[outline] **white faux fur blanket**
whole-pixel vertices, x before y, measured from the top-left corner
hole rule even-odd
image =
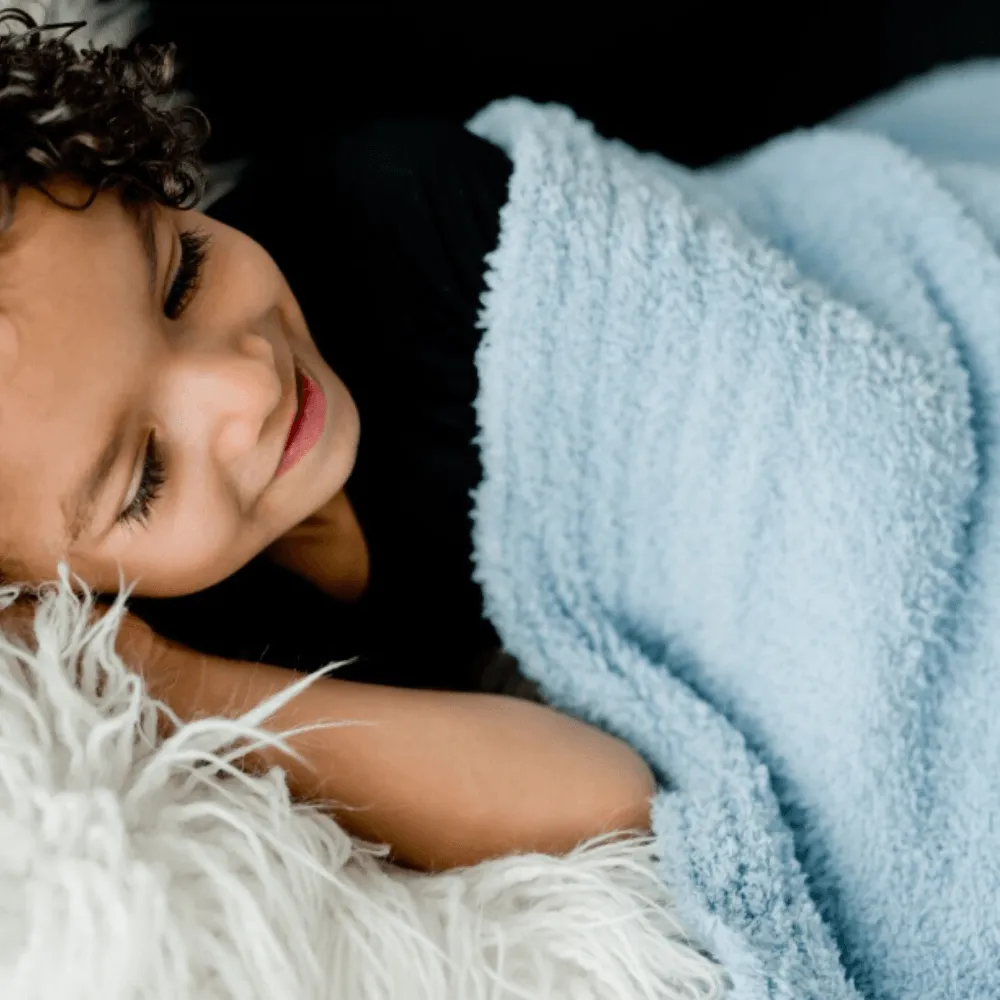
[[[564,857],[523,854],[433,875],[401,869],[385,860],[388,849],[353,839],[319,808],[292,802],[279,769],[261,776],[244,774],[232,765],[234,740],[276,742],[261,726],[269,714],[324,672],[309,677],[235,722],[209,718],[181,726],[171,738],[157,741],[157,713],[167,709],[147,697],[141,677],[117,657],[113,643],[125,604],[122,595],[101,622],[88,626],[93,595],[75,594],[63,567],[61,580],[44,586],[35,624],[37,650],[0,632],[0,995],[10,1000],[431,1000],[572,998],[576,1000],[693,1000],[724,995],[724,974],[687,941],[654,868],[652,841],[597,838]],[[0,606],[6,607],[17,591],[0,589]]]

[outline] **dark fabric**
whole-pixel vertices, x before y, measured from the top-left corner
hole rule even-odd
[[[134,600],[132,608],[162,634],[213,654],[306,669],[359,653],[364,658],[336,676],[404,686],[474,689],[485,652],[499,644],[493,628],[483,617],[481,592],[471,578],[470,494],[481,477],[473,404],[478,386],[474,357],[481,333],[476,327],[486,255],[496,244],[512,164],[503,152],[445,119],[408,117],[374,122],[348,132],[303,163],[256,159],[238,188],[212,206],[208,214],[250,235],[269,251],[290,282],[321,352],[347,385],[359,407],[362,431],[357,465],[346,487],[371,550],[371,587],[359,605],[344,607],[261,556],[229,579],[196,595],[166,600]]]

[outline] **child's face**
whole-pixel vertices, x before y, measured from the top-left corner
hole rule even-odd
[[[60,557],[95,589],[116,591],[119,563],[128,582],[138,577],[137,594],[169,596],[197,591],[230,575],[340,491],[354,464],[359,433],[357,409],[343,384],[321,358],[290,288],[269,254],[249,237],[200,213],[150,206],[158,262],[152,290],[139,225],[113,192],[104,192],[83,213],[63,209],[27,186],[18,193],[9,249],[0,250],[0,556],[16,560],[17,579],[53,579]],[[298,464],[274,478],[296,407],[293,353],[322,387],[328,404],[323,437]],[[169,319],[164,310],[181,262],[180,231],[200,228],[211,237],[202,277],[181,315]],[[164,483],[144,523],[117,519],[136,499],[151,433],[163,463]],[[90,521],[73,542],[68,534],[79,492],[109,443],[117,440],[105,485],[97,491]],[[84,204],[91,190],[68,180],[45,185],[67,204]]]

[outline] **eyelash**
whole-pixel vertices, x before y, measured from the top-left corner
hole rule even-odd
[[[212,240],[211,236],[203,230],[194,229],[180,232],[181,252],[181,262],[163,310],[169,319],[175,320],[183,313],[199,286],[204,266]]]
[[[165,465],[154,435],[151,434],[148,440],[141,479],[135,495],[129,504],[118,516],[118,522],[124,524],[145,524],[152,510],[153,505],[159,496],[166,481]]]
[[[182,315],[199,286],[212,237],[202,230],[194,229],[180,232],[181,252],[181,262],[164,306],[164,314],[173,321]],[[154,435],[151,434],[148,440],[141,479],[134,498],[117,518],[119,524],[145,524],[166,482],[165,464]]]

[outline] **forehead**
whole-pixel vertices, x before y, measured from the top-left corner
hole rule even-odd
[[[102,272],[97,268],[102,259],[120,254],[126,247],[133,252],[137,225],[133,218],[137,210],[129,210],[115,191],[101,192],[86,209],[68,209],[56,204],[45,193],[23,186],[18,192],[11,225],[0,236],[0,308],[24,310],[33,313],[46,304],[58,304],[59,297],[72,292],[81,280],[100,279]],[[60,182],[47,185],[52,194],[69,205],[82,206],[90,199],[90,189],[75,182]]]
[[[13,407],[7,397],[9,388],[25,390],[27,404],[46,402],[53,407],[65,409],[67,388],[73,387],[97,397],[115,381],[118,365],[99,366],[108,354],[125,355],[137,341],[147,303],[135,279],[140,268],[135,211],[128,211],[115,196],[105,192],[84,211],[64,210],[40,193],[28,188],[20,193],[15,221],[0,260],[0,317],[17,343],[16,357],[6,379],[0,379],[0,423]]]
[[[142,383],[145,274],[129,215],[113,195],[81,212],[64,211],[39,192],[24,188],[19,193],[11,236],[0,259],[0,557],[5,550],[29,561],[62,540],[64,523],[60,500],[99,449],[118,405]],[[4,329],[15,346],[3,362]],[[78,193],[70,192],[70,205],[87,201]]]

